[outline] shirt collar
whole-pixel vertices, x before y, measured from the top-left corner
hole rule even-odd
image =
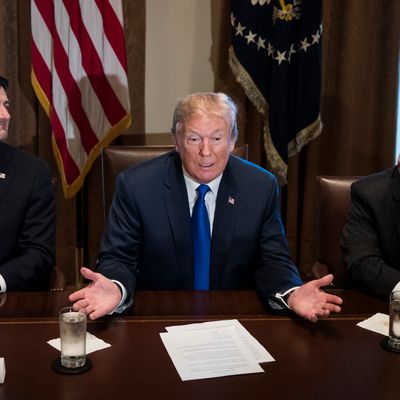
[[[197,188],[200,184],[192,179],[185,169],[182,164],[182,166],[183,172],[186,185],[188,191],[189,199],[194,198],[196,194],[196,190]],[[216,196],[218,191],[218,190],[222,177],[222,172],[219,176],[210,182],[206,183],[210,188],[210,189],[214,196]]]

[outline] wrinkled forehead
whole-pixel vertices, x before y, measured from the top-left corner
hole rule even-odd
[[[221,133],[229,135],[230,129],[230,121],[223,117],[210,115],[199,114],[190,117],[183,121],[181,125],[178,129],[183,133],[200,133],[198,134],[207,133],[209,134],[214,133]]]

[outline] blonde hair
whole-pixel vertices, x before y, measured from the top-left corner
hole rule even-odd
[[[198,116],[202,116],[222,118],[230,124],[230,134],[231,140],[236,140],[238,135],[237,124],[237,107],[235,103],[228,95],[221,93],[205,92],[207,93],[197,93],[191,94],[183,98],[178,99],[176,107],[174,112],[171,131],[174,134],[184,128],[185,122],[194,117]]]

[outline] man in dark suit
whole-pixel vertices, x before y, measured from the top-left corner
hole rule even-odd
[[[48,287],[50,274],[55,263],[55,203],[50,171],[46,163],[34,156],[12,147],[3,142],[7,137],[10,118],[9,107],[9,102],[6,91],[8,87],[8,82],[5,78],[0,76],[0,291],[40,290]]]
[[[388,298],[390,293],[400,281],[400,155],[398,165],[390,169],[364,177],[352,184],[351,191],[351,205],[349,209],[341,243],[343,254],[348,270],[348,275],[352,283],[358,287],[376,296]]]
[[[332,312],[340,312],[341,299],[318,290],[332,281],[332,275],[303,285],[296,266],[291,261],[280,217],[278,188],[275,178],[264,169],[231,155],[237,138],[236,106],[229,97],[221,93],[198,93],[186,97],[178,102],[174,115],[172,131],[175,139],[175,151],[128,169],[119,176],[98,260],[97,273],[84,268],[81,274],[92,281],[89,286],[71,295],[75,309],[83,309],[92,320],[109,312],[122,310],[130,305],[136,289],[170,290],[175,289],[199,290],[256,289],[265,303],[273,309],[290,308],[298,314],[313,321]],[[197,200],[205,202],[207,225],[203,232],[212,237],[210,248],[205,245],[209,239],[201,239],[202,249],[197,251],[195,222],[198,208]],[[206,279],[198,271],[199,257],[206,261]],[[197,193],[201,185],[206,190],[202,195]]]

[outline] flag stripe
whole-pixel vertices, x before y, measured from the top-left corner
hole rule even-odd
[[[74,160],[72,158],[67,145],[63,127],[56,113],[52,114],[51,121],[55,139],[57,146],[60,151],[64,173],[66,181],[69,183],[73,182],[79,175],[80,171]]]
[[[46,111],[49,115],[51,96],[51,75],[44,60],[36,46],[34,41],[32,44],[31,49],[32,53],[32,64],[34,67],[34,69],[39,76],[42,77],[42,85],[41,87],[46,98],[47,106]]]
[[[81,141],[79,129],[71,115],[68,109],[68,104],[71,99],[67,96],[61,83],[57,71],[53,71],[53,87],[56,88],[58,95],[53,97],[53,111],[51,115],[51,121],[53,117],[57,117],[62,127],[63,131],[62,133],[66,139],[66,146],[71,156],[78,168],[82,169],[87,159],[87,154]]]
[[[54,30],[53,34],[54,50],[54,65],[64,90],[66,98],[68,99],[68,108],[80,131],[84,131],[85,135],[81,136],[82,144],[88,154],[91,148],[97,144],[97,138],[90,125],[88,119],[81,106],[80,91],[79,87],[73,77],[68,66],[68,56],[65,52],[60,40],[58,33]]]
[[[86,26],[83,22],[79,7],[79,3],[78,0],[70,0],[65,5],[70,17],[70,22],[72,30],[78,39],[78,41],[85,50],[82,54],[82,64],[87,73],[89,79],[103,106],[103,109],[107,116],[111,124],[117,123],[126,113],[114,91],[112,89],[105,75],[102,63],[86,28]]]
[[[75,36],[70,30],[68,25],[67,29],[61,29],[61,25],[58,29],[60,33],[59,37],[63,44],[64,49],[69,49],[69,58],[74,61],[70,63],[69,68],[76,83],[80,90],[81,95],[83,93],[86,95],[70,99],[76,102],[80,102],[83,109],[81,112],[86,115],[89,123],[95,135],[97,131],[97,139],[93,140],[101,139],[101,132],[104,130],[108,131],[111,127],[111,126],[104,113],[98,98],[92,87],[85,71],[82,66],[82,56],[80,47]],[[56,10],[62,15],[61,19],[65,21],[69,21],[69,16],[61,2],[60,5],[60,9]],[[85,132],[85,127],[80,125],[78,120],[77,121],[80,131]]]
[[[122,4],[120,0],[109,0],[110,5],[114,11],[115,15],[118,19],[118,23],[122,28],[124,24],[123,19],[123,15]],[[125,60],[126,58],[126,53],[124,56]]]
[[[39,76],[41,80],[41,88],[45,95],[46,96],[48,105],[45,112],[49,113],[52,95],[51,94],[51,64],[50,64],[52,57],[52,42],[51,35],[46,24],[46,20],[42,18],[42,12],[46,15],[47,8],[43,10],[43,1],[38,0],[36,3],[32,1],[31,6],[31,12],[32,20],[36,22],[32,24],[32,41],[31,45],[32,49],[32,61],[33,71],[36,71],[36,76]]]
[[[94,19],[103,21],[103,26],[109,17],[108,15],[102,15],[96,7],[89,7],[93,0],[88,0],[82,10],[82,18],[85,24],[88,28],[88,33],[98,55],[101,59],[105,75],[114,92],[116,93],[124,109],[129,108],[129,100],[126,95],[127,91],[120,89],[128,86],[126,71],[119,62],[115,52],[113,48],[105,35],[98,35],[98,29],[90,22]]]
[[[126,73],[127,69],[126,58],[125,50],[123,46],[123,41],[120,39],[124,37],[124,33],[122,27],[119,22],[118,18],[114,10],[109,2],[104,2],[100,0],[96,0],[96,4],[104,17],[104,32],[120,63]]]
[[[37,20],[38,15],[31,14],[35,19],[32,20],[32,27],[35,27],[39,32],[44,28],[43,23],[46,25],[49,32],[53,32],[54,20],[53,16],[54,14],[54,2],[46,0],[36,0],[31,2],[31,9],[36,8],[41,18],[40,20]]]
[[[53,148],[61,176],[65,197],[72,197],[80,188],[86,175],[102,147],[108,144],[130,125],[130,109],[121,0],[98,1],[94,0],[31,0],[32,62],[32,83],[39,100],[49,116],[53,135]]]

